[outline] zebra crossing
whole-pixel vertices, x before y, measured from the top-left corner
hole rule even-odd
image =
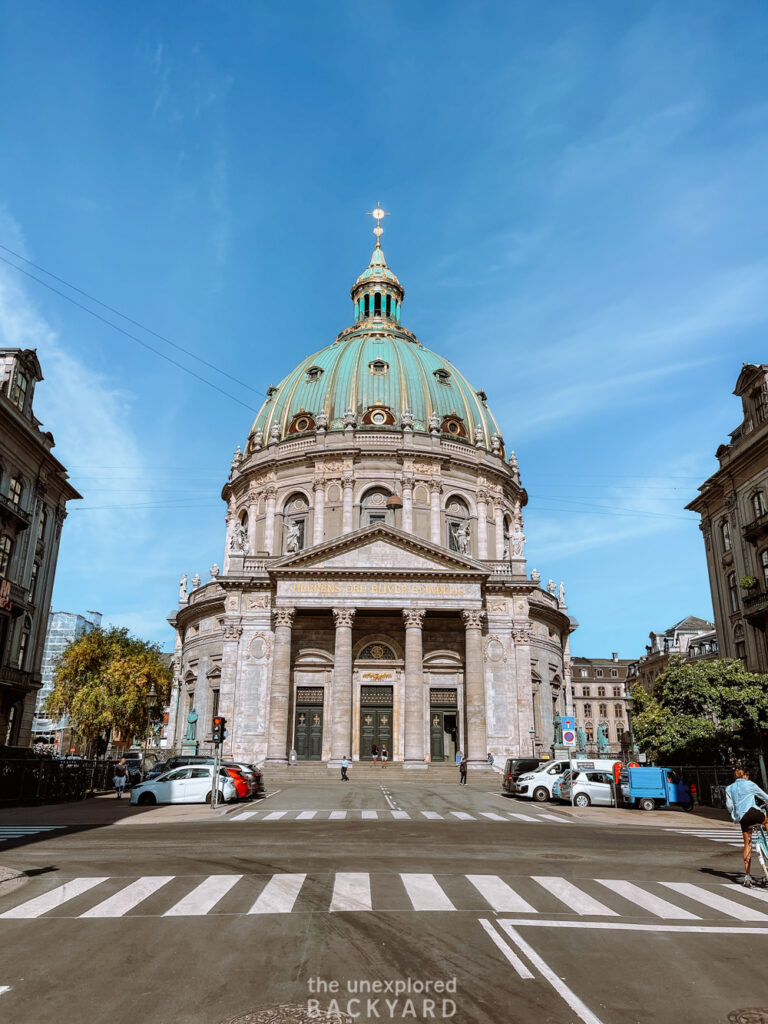
[[[0,826],[0,843],[14,839],[31,837],[39,833],[52,832],[67,826]]]
[[[735,826],[734,829],[709,829],[705,828],[687,829],[666,828],[663,830],[683,835],[690,835],[739,848],[743,848],[743,841],[741,831]]]
[[[440,813],[433,811],[411,811],[383,809],[379,810],[358,809],[350,810],[270,810],[262,808],[247,810],[229,815],[228,820],[234,822],[256,821],[265,822],[290,821],[351,821],[355,820],[368,821],[444,821],[449,822],[490,821],[500,822],[521,821],[529,823],[555,822],[561,824],[572,824],[569,820],[550,813],[528,814],[506,811],[502,812],[476,811],[471,814],[465,811],[451,810]]]
[[[445,912],[517,914],[534,921],[537,917],[596,921],[677,922],[768,924],[768,891],[748,890],[729,883],[687,883],[639,880],[567,878],[556,876],[502,876],[490,874],[438,875],[427,873],[399,873],[340,872],[319,874],[283,873],[268,875],[227,874],[205,876],[75,877],[30,899],[18,901],[18,894],[0,902],[0,920],[156,918],[180,918],[212,916],[242,917],[299,913],[356,913]]]

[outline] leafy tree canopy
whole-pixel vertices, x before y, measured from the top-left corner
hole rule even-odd
[[[638,685],[631,691],[635,702],[632,725],[636,743],[655,759],[687,760],[693,763],[724,762],[734,755],[738,757],[753,751],[762,743],[762,731],[768,728],[768,676],[749,673],[739,660],[721,659],[695,663],[687,662],[677,655],[671,658],[665,671],[660,674],[650,695]]]
[[[173,672],[163,664],[159,647],[129,635],[127,628],[96,628],[73,641],[56,662],[53,690],[46,701],[46,712],[55,717],[68,715],[75,731],[90,741],[110,731],[121,741],[128,743],[136,737],[145,735],[150,725],[162,721],[163,709],[169,700]],[[158,698],[150,707],[149,694],[153,684]]]

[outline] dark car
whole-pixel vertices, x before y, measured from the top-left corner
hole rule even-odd
[[[151,781],[167,771],[172,767],[167,761],[162,761],[154,764],[150,770],[146,773],[144,781]]]
[[[538,758],[509,758],[506,762],[502,782],[502,793],[505,795],[511,795],[515,792],[514,787],[514,781],[516,777],[531,771],[538,767],[543,762]]]

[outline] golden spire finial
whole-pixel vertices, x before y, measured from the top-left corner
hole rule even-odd
[[[379,201],[376,207],[373,211],[369,211],[366,213],[376,219],[376,226],[373,231],[377,238],[376,247],[380,248],[380,236],[383,234],[384,230],[381,226],[381,220],[390,214],[382,209]]]

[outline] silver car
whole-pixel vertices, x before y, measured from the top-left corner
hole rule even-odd
[[[591,805],[604,806],[613,806],[613,778],[607,771],[596,771],[583,771],[576,773],[575,782],[572,781],[571,772],[566,773],[561,783],[559,798],[561,802],[574,804],[579,807],[586,807]]]

